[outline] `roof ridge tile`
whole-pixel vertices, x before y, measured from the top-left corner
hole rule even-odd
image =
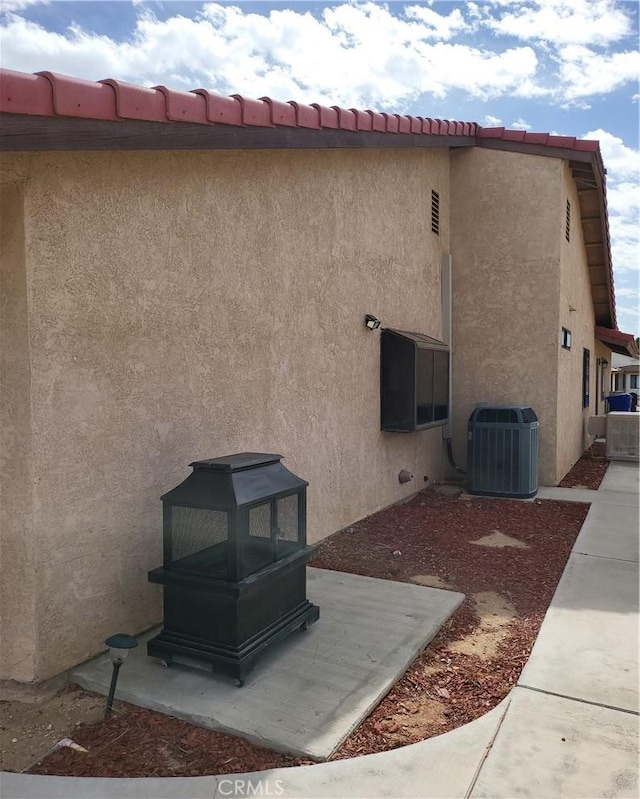
[[[115,102],[117,116],[123,119],[135,119],[149,121],[164,122],[168,121],[165,97],[161,91],[132,84],[119,80],[108,78],[97,82],[103,85],[112,87],[115,93]]]
[[[262,100],[251,98],[247,98],[239,94],[232,94],[231,97],[239,101],[242,108],[242,121],[244,125],[264,127],[273,127],[275,126],[271,119],[271,109],[270,105]]]
[[[411,117],[408,115],[399,115],[399,125],[398,132],[402,134],[406,134],[411,133]]]
[[[189,91],[182,91],[169,88],[163,85],[159,85],[152,88],[164,94],[167,119],[171,121],[179,121],[206,124],[214,124],[207,119],[207,105],[206,100],[202,95]]]
[[[360,131],[372,131],[372,125],[373,121],[370,112],[361,109],[351,108],[350,110],[355,114],[356,120],[356,129]]]
[[[345,130],[356,131],[356,114],[351,110],[338,106],[331,106],[337,111],[339,128]]]
[[[190,92],[204,97],[206,102],[206,117],[209,122],[239,126],[243,126],[242,111],[242,104],[238,99],[219,94],[203,88],[193,90]]]
[[[395,134],[398,133],[399,127],[399,122],[398,115],[384,112],[382,112],[382,116],[384,117],[385,121],[385,126],[386,132]]]
[[[0,69],[0,111],[6,113],[51,116],[55,114],[51,82],[44,76],[36,74],[27,74],[12,70]]]
[[[116,97],[112,88],[108,88],[100,83],[72,77],[49,71],[41,71],[36,74],[48,80],[51,86],[53,109],[54,115],[109,120],[117,120]]]
[[[300,127],[314,129],[321,129],[319,108],[311,105],[302,104],[295,101],[289,101],[289,104],[295,109],[297,126]]]
[[[320,124],[321,128],[338,129],[339,127],[339,117],[337,107],[330,107],[318,104],[319,103],[312,103],[312,106],[318,110],[320,118]]]
[[[377,132],[384,132],[386,129],[386,121],[382,113],[368,109],[366,112],[370,114],[372,122],[372,131]]]
[[[261,97],[259,100],[268,104],[271,110],[271,121],[273,125],[278,125],[292,127],[297,127],[296,110],[287,102],[276,100],[269,97]]]

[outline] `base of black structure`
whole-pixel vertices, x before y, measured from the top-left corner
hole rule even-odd
[[[174,661],[179,662],[182,658],[210,666],[213,672],[220,673],[233,678],[238,686],[242,686],[246,677],[265,648],[282,640],[295,631],[305,630],[319,618],[319,608],[306,600],[302,605],[296,608],[269,628],[240,647],[236,648],[217,646],[186,636],[164,631],[147,643],[148,655],[162,659],[163,665],[170,666]]]
[[[527,493],[513,493],[493,491],[474,490],[467,488],[466,490],[468,494],[476,496],[482,496],[498,498],[529,499],[535,497],[538,492],[537,487],[534,491]]]
[[[147,643],[147,655],[159,658],[168,666],[174,661],[204,667],[231,677],[241,686],[258,657],[267,647],[280,641],[296,630],[304,629],[319,619],[319,608],[306,599],[306,564],[314,551],[314,547],[306,547],[236,583],[199,574],[190,574],[176,570],[160,568],[149,571],[149,581],[164,585],[164,623],[162,632]]]

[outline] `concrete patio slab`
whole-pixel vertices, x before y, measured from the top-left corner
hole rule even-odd
[[[640,545],[638,533],[638,509],[630,506],[614,505],[600,499],[591,505],[589,512],[572,550],[575,553],[585,554],[602,557],[606,557],[638,562]]]
[[[626,492],[633,493],[637,496],[640,489],[640,468],[638,463],[617,461],[610,463],[599,490],[606,491]]]
[[[114,799],[209,799],[227,796],[280,797],[284,799],[369,799],[373,797],[407,799],[463,799],[474,780],[484,756],[494,737],[509,701],[507,699],[483,717],[455,730],[420,743],[383,753],[311,766],[280,769],[257,773],[198,778],[94,779],[48,777],[32,775],[2,774],[2,796],[12,799]]]
[[[511,696],[511,702],[488,756],[482,767],[470,796],[476,799],[512,799],[516,797],[547,797],[557,799],[584,799],[588,797],[615,797],[632,799],[638,796],[638,716],[631,714],[516,687]]]
[[[638,712],[638,563],[578,554],[571,554],[528,661],[518,681],[518,685],[629,711]]]
[[[229,679],[198,669],[177,665],[165,670],[157,660],[147,656],[145,644],[133,651],[120,675],[117,698],[175,716],[209,728],[235,734],[271,748],[318,760],[325,760],[378,702],[464,599],[460,593],[312,568],[308,570],[308,598],[320,607],[320,620],[304,633],[296,634],[268,650],[239,690]],[[73,670],[71,679],[87,689],[107,694],[112,667],[106,654]]]

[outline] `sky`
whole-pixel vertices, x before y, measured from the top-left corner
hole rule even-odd
[[[487,0],[483,2],[258,2],[135,2],[0,0],[0,62],[3,67],[29,72],[48,70],[93,80],[110,77],[150,86],[162,84],[183,90],[203,87],[224,93],[321,103],[475,122],[599,140],[607,172],[607,186],[619,329],[640,336],[639,304],[640,246],[639,114],[640,100],[639,3],[616,0]]]

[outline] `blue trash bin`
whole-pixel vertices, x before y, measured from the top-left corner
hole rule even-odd
[[[606,399],[609,411],[625,411],[630,412],[632,400],[631,394],[625,393],[624,394],[608,395]]]

